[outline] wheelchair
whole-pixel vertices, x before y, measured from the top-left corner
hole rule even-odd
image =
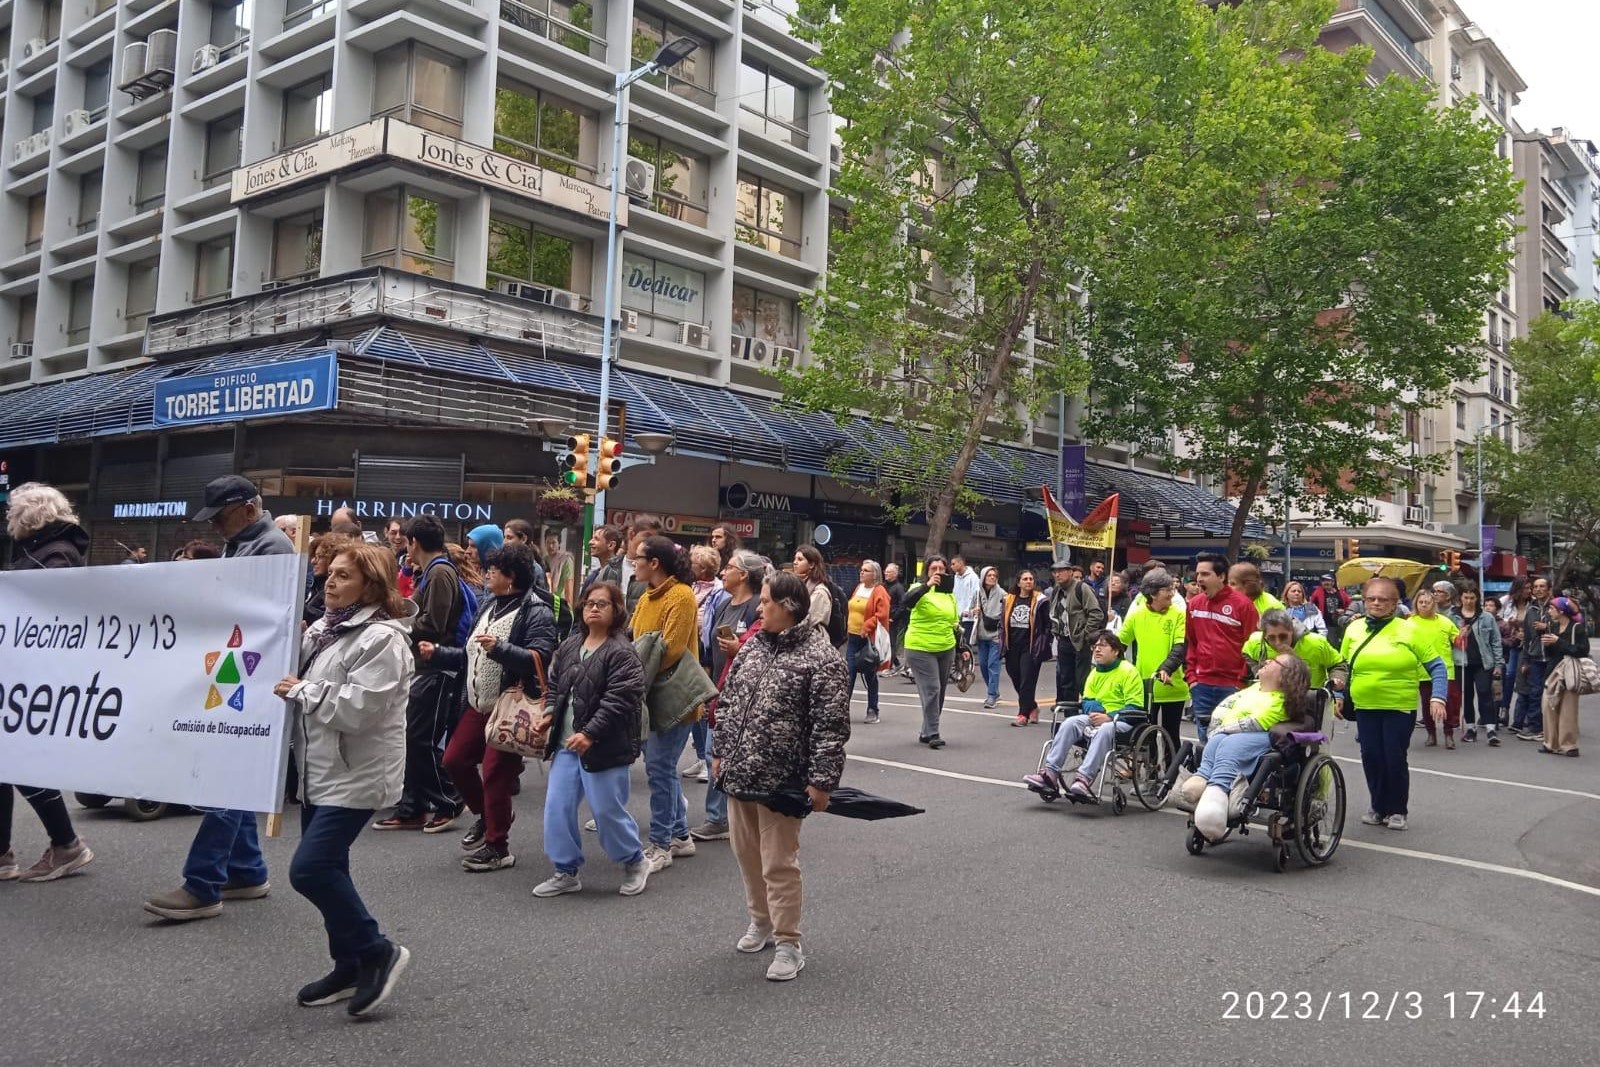
[[[1286,751],[1270,750],[1264,754],[1248,783],[1243,804],[1237,815],[1230,810],[1226,834],[1218,842],[1209,842],[1195,827],[1192,812],[1188,820],[1186,847],[1191,855],[1200,856],[1207,846],[1219,844],[1236,830],[1241,837],[1250,835],[1252,824],[1263,812],[1267,812],[1266,831],[1275,848],[1275,870],[1281,874],[1286,868],[1292,848],[1307,868],[1323,865],[1332,858],[1342,838],[1346,809],[1346,793],[1343,773],[1330,755],[1322,751],[1326,741],[1325,725],[1333,694],[1321,688],[1312,692],[1312,733],[1321,735],[1325,740],[1291,745]],[[1180,768],[1198,771],[1204,746],[1185,740],[1157,790],[1163,803],[1170,793]]]
[[[1128,788],[1148,811],[1159,810],[1175,777],[1172,741],[1151,715],[1152,685],[1148,679],[1145,684],[1145,707],[1143,711],[1122,713],[1116,721],[1130,725],[1131,729],[1116,733],[1113,745],[1102,766],[1091,771],[1093,782],[1090,798],[1081,798],[1068,791],[1042,790],[1031,785],[1027,787],[1048,804],[1063,798],[1074,804],[1104,805],[1109,791],[1112,814],[1120,816],[1126,810]],[[1080,712],[1078,702],[1054,704],[1051,709],[1050,736],[1041,749],[1038,768],[1042,773],[1052,741],[1065,721]],[[1060,773],[1064,781],[1080,773],[1087,750],[1085,743],[1079,741],[1068,753]]]

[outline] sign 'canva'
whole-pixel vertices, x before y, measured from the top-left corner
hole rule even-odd
[[[0,574],[0,780],[73,791],[256,811],[279,810],[288,749],[286,704],[272,693],[275,683],[293,671],[298,651],[299,596],[305,576],[300,556],[279,556]]]

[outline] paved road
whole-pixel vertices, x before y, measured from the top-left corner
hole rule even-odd
[[[1014,729],[971,696],[953,699],[942,753],[920,747],[912,688],[886,682],[882,726],[856,726],[848,782],[925,806],[926,816],[875,825],[817,816],[805,828],[807,971],[792,985],[764,983],[764,962],[731,951],[745,923],[736,871],[725,845],[711,845],[657,877],[639,899],[615,896],[619,878],[594,848],[585,894],[543,902],[528,892],[548,871],[538,846],[539,772],[530,769],[513,840],[520,866],[491,876],[460,873],[451,837],[367,834],[356,847],[356,878],[387,931],[414,951],[413,969],[377,1018],[354,1024],[337,1009],[298,1009],[292,991],[327,968],[318,916],[285,884],[295,827],[267,845],[277,889],[266,901],[231,904],[221,918],[180,927],[153,921],[138,909],[143,896],[173,885],[195,818],[134,825],[112,811],[78,813],[99,858],[85,875],[55,885],[0,885],[0,1064],[138,1067],[381,1063],[388,1067],[486,1062],[869,1065],[1118,1062],[1201,1064],[1595,1064],[1600,1054],[1600,750],[1580,761],[1539,755],[1532,744],[1413,750],[1413,828],[1404,834],[1355,824],[1366,796],[1357,763],[1343,763],[1354,808],[1345,845],[1327,868],[1275,874],[1262,836],[1232,842],[1197,859],[1183,851],[1184,821],[1175,815],[1046,807],[1014,783],[1035,762],[1045,729]],[[1321,1021],[1253,1019],[1249,992],[1306,993]],[[18,847],[30,853],[43,845],[37,821],[19,804]],[[1501,1005],[1512,993],[1544,1012],[1510,1019]],[[1340,733],[1333,752],[1354,761],[1353,736]],[[1470,990],[1489,995],[1469,1021]],[[640,771],[633,808],[646,809]],[[1237,1020],[1223,1018],[1237,992]]]

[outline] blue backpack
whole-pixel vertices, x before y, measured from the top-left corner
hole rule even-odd
[[[463,606],[457,625],[453,646],[465,649],[478,613],[478,597],[469,585],[456,572],[458,588],[463,599]],[[425,587],[432,570],[437,566],[443,565],[454,568],[447,557],[440,557],[429,563],[424,573],[421,585]]]

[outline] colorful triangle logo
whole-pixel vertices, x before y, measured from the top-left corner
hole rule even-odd
[[[209,688],[205,704],[205,709],[210,710],[219,706],[222,704],[222,698],[216,686],[212,684]]]
[[[243,711],[245,694],[244,688],[241,684],[234,692],[227,702],[229,707],[237,711]]]
[[[218,659],[220,658],[221,653],[217,651],[210,651],[205,656],[205,673],[209,676],[212,672]]]
[[[241,655],[247,676],[253,676],[254,671],[259,664],[261,657],[259,653],[248,651],[243,651]]]
[[[242,644],[242,633],[237,624],[233,629],[232,634],[227,643],[227,648],[239,648]]]
[[[218,684],[233,685],[239,684],[242,679],[237,665],[235,661],[234,654],[230,652],[223,661],[216,673],[215,680]]]

